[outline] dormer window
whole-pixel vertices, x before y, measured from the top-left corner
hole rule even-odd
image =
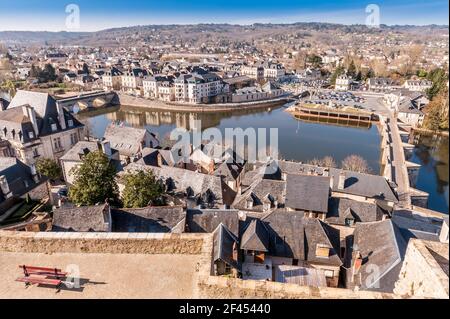
[[[29,139],[33,139],[34,137],[34,132],[29,131],[28,134]]]
[[[69,119],[68,121],[68,125],[69,127],[73,127],[74,125],[73,120]]]
[[[315,251],[316,257],[323,258],[329,258],[330,254],[330,247],[329,247],[325,245],[317,244],[316,249],[316,253]]]
[[[57,130],[57,126],[54,122],[52,125],[51,123],[51,128],[52,132],[56,132]]]

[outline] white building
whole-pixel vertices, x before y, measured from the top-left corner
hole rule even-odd
[[[335,90],[340,91],[346,91],[350,90],[352,81],[352,78],[346,75],[347,74],[343,74],[339,76],[338,76],[336,80],[335,86]]]
[[[432,81],[426,80],[406,80],[404,84],[404,88],[408,89],[411,91],[425,92],[426,90],[431,88],[433,84]]]
[[[121,89],[122,83],[122,78],[123,72],[114,67],[104,73],[102,77],[103,87],[105,91],[115,90],[117,91]]]
[[[146,70],[139,68],[134,68],[129,71],[125,72],[121,77],[122,83],[121,81],[122,89],[123,91],[129,93],[139,95],[143,94],[142,89],[143,91],[143,81],[144,77],[148,75],[148,72]]]
[[[59,159],[63,154],[80,140],[84,139],[84,125],[75,118],[61,106],[57,103],[55,99],[46,93],[25,91],[19,90],[14,97],[6,110],[0,112],[0,138],[8,142],[9,154],[16,157],[28,165],[33,166],[39,158]]]
[[[207,103],[211,102],[213,98],[223,94],[224,95],[229,92],[229,88],[228,84],[224,83],[220,77],[213,73],[200,74],[196,73],[182,75],[174,81],[175,87],[175,100],[178,101],[192,103]]]
[[[154,99],[165,101],[175,101],[175,91],[174,78],[169,76],[161,75],[156,75],[152,77],[145,77],[143,81],[143,87],[144,97]]]

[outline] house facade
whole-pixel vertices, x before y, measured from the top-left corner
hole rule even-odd
[[[39,158],[48,158],[57,160],[68,150],[80,140],[84,139],[84,125],[75,118],[67,111],[52,97],[46,93],[23,91],[19,90],[6,110],[0,112],[0,135],[2,140],[7,141],[9,148],[9,153],[28,165],[33,166]]]

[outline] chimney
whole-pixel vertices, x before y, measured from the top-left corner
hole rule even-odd
[[[110,143],[109,141],[102,141],[101,144],[102,152],[109,158],[113,157],[112,156],[112,152],[111,148]]]
[[[7,180],[5,176],[3,175],[1,176],[0,177],[0,187],[1,191],[5,197],[5,198],[9,198],[13,195],[12,194],[10,191],[9,185]]]
[[[329,168],[324,168],[323,171],[323,176],[327,177],[328,175],[329,177]]]
[[[287,179],[287,174],[283,172],[282,171],[281,177],[283,181],[286,181]]]
[[[339,190],[343,190],[345,187],[345,182],[346,178],[345,176],[345,172],[341,171],[339,175],[338,188]]]
[[[65,120],[63,107],[58,103],[60,102],[56,102],[57,111],[58,115],[58,119],[62,130],[65,130],[66,128],[66,122]]]
[[[330,189],[333,190],[334,184],[334,176],[332,175],[330,175],[330,180],[329,178],[330,185]]]
[[[449,241],[449,227],[448,223],[449,223],[448,217],[446,217],[445,219],[444,217],[443,223],[441,227],[441,230],[439,236],[440,241],[444,243],[448,243]]]
[[[35,110],[31,106],[27,105],[23,105],[22,108],[23,114],[29,118],[32,124],[35,137],[37,137],[39,136],[39,132],[37,122]]]
[[[158,167],[162,167],[163,163],[162,162],[162,156],[158,151],[157,158],[157,165]]]
[[[362,265],[362,257],[359,250],[355,250],[357,251],[354,251],[352,261],[353,261],[352,264],[353,275],[358,274],[359,271]]]
[[[37,171],[35,165],[31,165],[30,167],[31,173],[33,179],[37,184],[39,181],[39,174],[38,176]]]

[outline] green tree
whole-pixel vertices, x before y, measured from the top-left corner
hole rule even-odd
[[[92,205],[110,200],[112,202],[118,202],[118,187],[115,179],[116,175],[116,170],[106,155],[98,150],[94,152],[91,152],[83,157],[82,164],[72,169],[70,173],[74,175],[74,183],[69,192],[69,198],[78,205]]]
[[[442,129],[448,129],[449,125],[448,115],[449,111],[449,102],[448,91],[446,87],[436,96],[433,99],[426,107],[425,110],[426,116],[424,122],[424,127],[431,130],[436,131]]]
[[[8,94],[12,97],[14,97],[16,93],[17,92],[15,83],[14,82],[10,80],[7,80],[0,84],[0,89],[4,91],[8,92]]]
[[[335,85],[337,77],[338,77],[346,72],[343,66],[338,66],[333,73],[330,79],[330,84]]]
[[[57,77],[55,69],[51,64],[46,64],[44,67],[42,74],[42,76],[45,80],[45,82],[51,81],[55,81]]]
[[[315,68],[319,68],[321,66],[322,62],[322,58],[319,56],[314,54],[309,56],[308,57],[308,62]]]
[[[53,181],[58,179],[61,178],[62,174],[61,168],[55,160],[46,158],[40,158],[36,163],[36,169],[39,174],[46,177],[51,180]]]
[[[147,206],[160,203],[161,197],[163,193],[163,187],[159,181],[155,177],[151,171],[141,171],[126,174],[123,178],[125,187],[122,196],[123,203],[125,207],[132,208],[146,207]]]
[[[90,71],[88,66],[85,62],[83,65],[83,70],[82,68],[83,72],[83,73],[88,74],[90,74]]]
[[[353,78],[355,77],[357,72],[355,64],[353,60],[352,60],[349,65],[347,72],[347,74]]]
[[[366,72],[364,72],[363,76],[363,80],[366,81],[366,80],[371,78],[375,76],[375,73],[372,68],[368,68]]]
[[[428,73],[427,78],[429,80],[433,83],[431,88],[427,91],[428,97],[431,100],[441,92],[445,90],[447,86],[448,76],[445,70],[441,68],[440,68],[432,70]]]

